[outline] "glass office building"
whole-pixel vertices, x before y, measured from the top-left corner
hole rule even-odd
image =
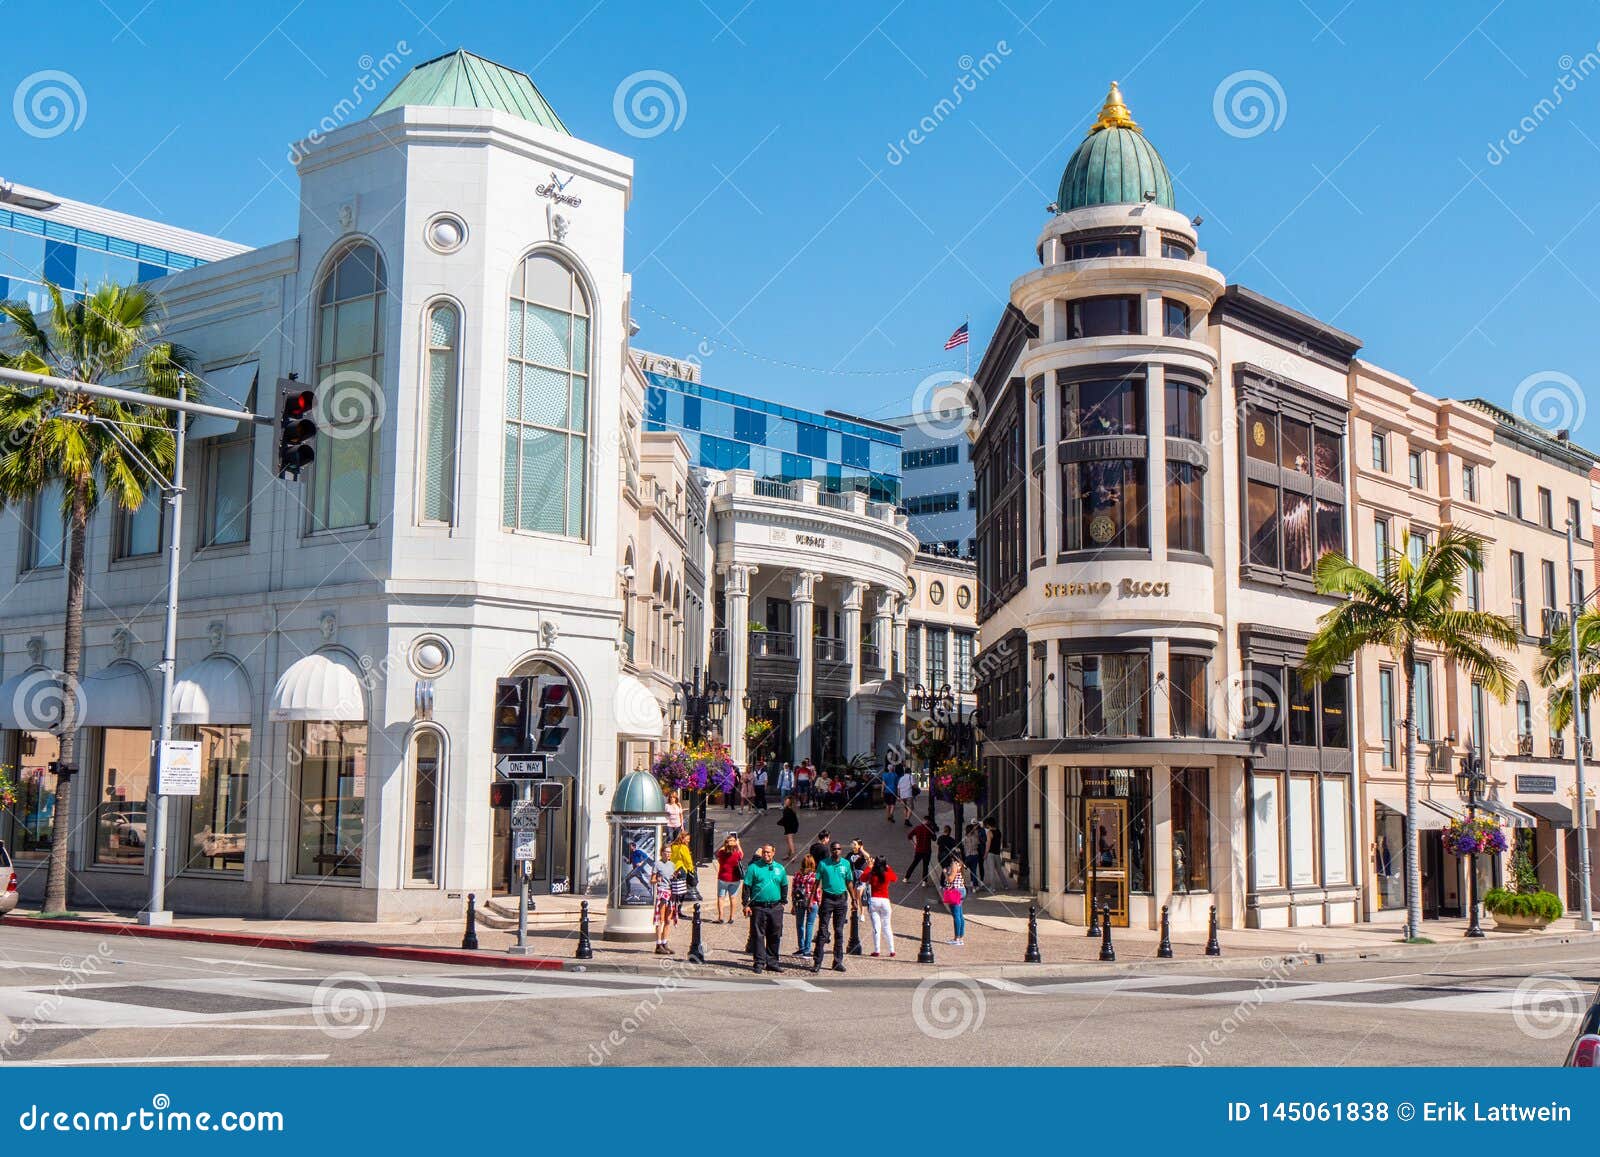
[[[646,372],[645,430],[668,430],[681,434],[689,448],[690,460],[702,467],[723,471],[740,469],[753,471],[757,477],[777,481],[814,480],[827,492],[865,491],[873,502],[900,503],[901,433],[892,427],[834,412],[820,414],[712,387],[656,372]]]

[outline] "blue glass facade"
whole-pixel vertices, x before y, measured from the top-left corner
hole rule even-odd
[[[42,283],[50,281],[76,293],[89,292],[108,281],[129,284],[160,278],[175,270],[191,269],[206,262],[201,259],[11,210],[0,208],[0,299],[25,299],[36,311],[47,306]]]
[[[814,480],[827,492],[864,491],[873,501],[899,503],[900,493],[901,434],[844,418],[815,413],[655,373],[646,373],[645,429],[670,430],[685,438],[693,463],[717,470],[747,469],[761,478],[777,481]]]

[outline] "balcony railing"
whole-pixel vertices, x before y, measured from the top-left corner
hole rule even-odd
[[[759,478],[754,481],[754,491],[757,496],[792,501],[796,499],[795,487],[792,483]]]
[[[795,641],[793,633],[768,631],[751,631],[749,635],[749,653],[751,657],[787,657],[791,658],[795,656]]]
[[[727,638],[728,632],[726,628],[713,628],[710,634],[710,643],[711,653],[724,656],[727,652]]]
[[[635,631],[630,628],[624,628],[622,635],[624,654],[627,662],[631,663],[635,662]]]
[[[825,491],[819,491],[817,498],[819,505],[842,510],[849,510],[852,504],[850,495],[846,493],[836,493]]]
[[[869,644],[863,644],[861,648],[860,666],[877,668],[881,666],[879,650],[876,646]]]
[[[1546,607],[1541,614],[1541,634],[1544,641],[1548,642],[1557,637],[1564,636],[1568,629],[1568,617],[1566,612]]]
[[[1558,735],[1551,735],[1549,739],[1551,757],[1558,759],[1564,757],[1564,736]]]
[[[1518,735],[1518,752],[1519,756],[1530,757],[1533,755],[1534,747],[1534,736],[1530,733],[1526,733]]]
[[[847,659],[844,640],[824,637],[816,637],[813,641],[815,659],[820,662],[841,663]]]

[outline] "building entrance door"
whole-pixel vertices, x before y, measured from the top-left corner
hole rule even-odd
[[[1126,800],[1089,799],[1085,803],[1086,831],[1089,837],[1085,842],[1085,874],[1091,884],[1086,892],[1086,921],[1092,922],[1092,913],[1087,910],[1091,905],[1094,909],[1109,908],[1111,924],[1120,927],[1128,927],[1129,860],[1128,855],[1128,804]]]

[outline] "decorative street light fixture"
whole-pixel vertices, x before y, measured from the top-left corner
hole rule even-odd
[[[912,690],[910,699],[913,710],[927,712],[938,747],[947,748],[955,758],[975,762],[977,745],[976,705],[965,706],[947,683],[936,689],[925,689],[919,682]],[[929,825],[937,830],[935,822],[935,790],[933,762],[929,759]],[[959,834],[963,822],[963,805],[952,798],[954,810],[954,829]]]
[[[702,681],[702,671],[696,666],[693,679],[681,682],[668,706],[670,725],[675,732],[681,727],[683,736],[687,741],[697,743],[704,741],[709,734],[720,734],[722,724],[726,718],[729,700],[725,688],[713,680]],[[707,809],[710,792],[709,786],[692,794],[688,816],[691,843],[696,859],[710,859],[714,850],[709,847]]]
[[[1455,778],[1458,792],[1467,804],[1469,825],[1476,817],[1476,811],[1487,784],[1487,778],[1479,755],[1476,750],[1469,750]],[[1477,855],[1474,851],[1468,855],[1470,923],[1465,935],[1469,938],[1484,938],[1485,934],[1480,926],[1477,871],[1476,863]]]

